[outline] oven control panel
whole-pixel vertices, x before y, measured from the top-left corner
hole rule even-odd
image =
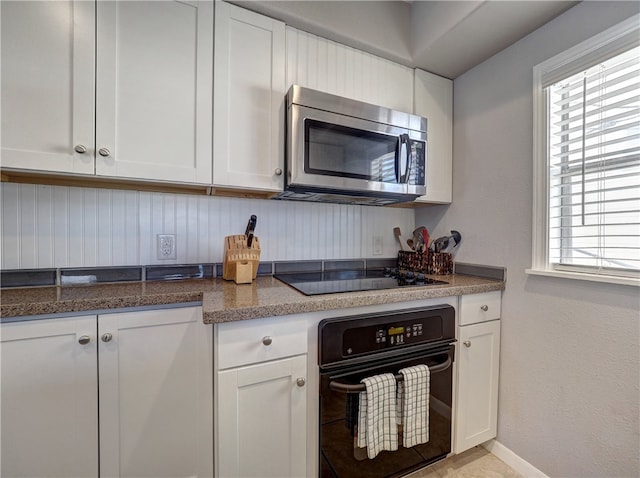
[[[419,323],[415,323],[408,326],[392,326],[376,330],[376,343],[379,344],[388,342],[391,346],[396,345],[400,345],[413,342],[413,338],[419,338],[423,336],[423,324]]]
[[[396,350],[410,351],[412,347],[423,346],[438,342],[455,340],[455,309],[448,304],[434,306],[364,314],[322,320],[318,325],[319,365],[323,368],[331,368],[354,359],[360,360],[364,356]]]
[[[443,339],[443,327],[442,318],[438,316],[433,316],[428,318],[418,318],[413,320],[374,325],[367,325],[345,330],[343,335],[342,352],[345,358],[353,355],[393,348],[426,343]]]

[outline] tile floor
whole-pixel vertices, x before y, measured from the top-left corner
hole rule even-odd
[[[459,455],[455,455],[426,468],[409,475],[405,478],[524,478],[523,476],[511,468],[495,456],[482,447],[478,446],[471,449]]]

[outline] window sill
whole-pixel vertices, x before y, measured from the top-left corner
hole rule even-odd
[[[615,284],[640,287],[640,279],[608,275],[602,275],[554,270],[530,269],[525,269],[526,274],[579,280]]]

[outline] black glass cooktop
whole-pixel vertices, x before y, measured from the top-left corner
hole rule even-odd
[[[388,289],[403,287],[417,287],[442,284],[447,284],[447,282],[433,279],[421,274],[416,274],[412,272],[398,271],[394,269],[387,269],[383,270],[358,270],[313,272],[278,274],[274,275],[275,278],[298,290],[306,295],[314,295],[347,292]]]

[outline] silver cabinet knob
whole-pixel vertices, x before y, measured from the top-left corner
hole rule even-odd
[[[306,383],[306,382],[305,378],[301,377],[299,377],[298,379],[297,377],[296,383],[298,387],[303,387]]]
[[[113,337],[111,333],[106,333],[102,335],[101,340],[106,343],[111,341]]]
[[[74,149],[76,153],[83,154],[87,152],[87,148],[83,145],[81,144],[77,144]]]
[[[467,340],[466,339],[463,343],[465,347],[469,348],[471,345],[471,341]]]
[[[281,168],[276,168],[275,171],[275,175],[279,176],[282,175],[283,172]]]
[[[90,337],[86,335],[79,337],[78,342],[79,344],[84,345],[88,344],[90,341]]]
[[[264,336],[266,337],[263,337],[262,342],[265,346],[268,346],[272,344],[272,337],[268,336]]]
[[[100,148],[98,152],[101,156],[106,157],[110,156],[111,153],[110,153],[109,149],[105,148]]]
[[[489,309],[488,305],[483,305],[479,308],[481,308],[481,310],[485,312],[488,311],[488,307]]]

